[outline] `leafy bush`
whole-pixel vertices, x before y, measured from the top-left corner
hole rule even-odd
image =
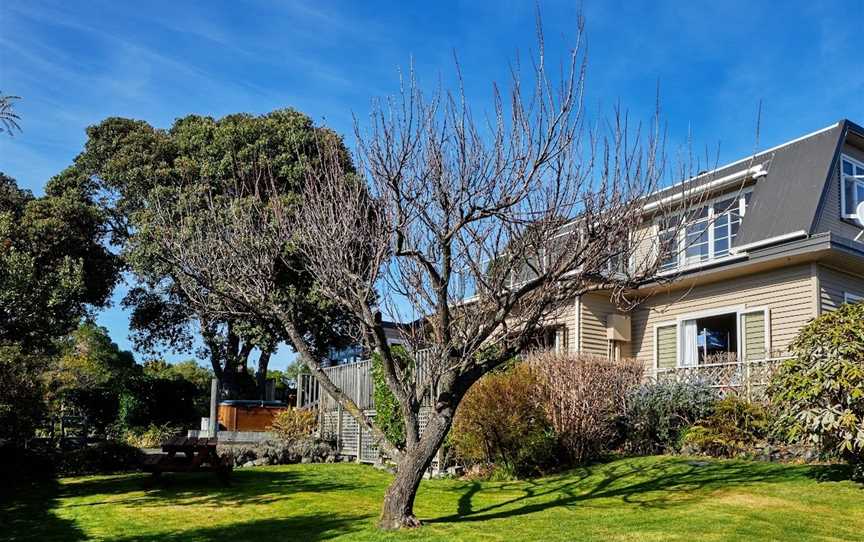
[[[199,418],[195,403],[196,388],[193,383],[180,379],[172,379],[143,376],[131,380],[120,395],[118,421],[122,427],[128,429],[168,424],[178,426],[192,425],[197,427]]]
[[[733,457],[748,450],[754,444],[767,436],[771,424],[767,409],[761,404],[750,402],[731,394],[716,403],[712,414],[686,430],[682,440],[683,445],[689,452],[719,457]]]
[[[62,475],[78,475],[119,472],[136,470],[140,465],[143,454],[138,448],[122,442],[112,441],[107,441],[98,444],[71,451],[58,456],[57,472]]]
[[[309,436],[314,429],[317,421],[315,412],[311,410],[307,410],[292,408],[288,408],[276,414],[270,430],[274,432],[281,441],[288,442],[292,442]]]
[[[632,360],[612,361],[605,357],[584,355],[571,356],[543,352],[532,357],[529,362],[538,379],[538,392],[544,411],[556,434],[563,452],[568,460],[578,463],[597,458],[620,442],[620,420],[624,417],[627,398],[639,384],[643,373],[643,365]]]
[[[398,446],[404,445],[405,440],[405,433],[404,420],[402,416],[399,403],[387,385],[383,369],[383,365],[380,354],[376,352],[372,357],[371,373],[373,380],[373,399],[375,407],[375,423],[384,433],[390,442]],[[396,362],[408,370],[413,366],[413,359],[404,347],[397,345],[390,348]]]
[[[791,345],[793,357],[783,363],[774,376],[768,390],[769,396],[779,412],[778,430],[793,442],[809,441],[817,445],[825,455],[841,458],[853,465],[854,477],[864,479],[864,303],[844,304],[839,310],[822,315],[803,328]]]
[[[5,443],[16,447],[23,446],[46,415],[46,406],[44,400],[44,389],[41,377],[47,363],[43,357],[26,353],[17,345],[0,345],[0,447]]]
[[[704,383],[697,381],[690,382],[661,381],[642,385],[629,397],[625,421],[626,431],[626,446],[631,452],[649,454],[677,450],[682,432],[697,421],[710,415],[718,397],[717,393]]]
[[[506,477],[529,475],[543,470],[554,462],[557,442],[539,395],[538,377],[528,364],[521,363],[505,371],[487,374],[470,388],[457,410],[450,438],[455,455],[467,464],[495,464]]]
[[[125,440],[127,444],[140,448],[155,448],[160,446],[172,437],[181,432],[181,430],[168,424],[158,425],[152,424],[147,427],[142,429],[132,429],[127,431],[125,435]]]

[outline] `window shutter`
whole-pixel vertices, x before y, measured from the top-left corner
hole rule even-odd
[[[656,336],[657,341],[656,348],[657,367],[662,369],[667,368],[675,368],[677,360],[677,325],[668,325],[668,326],[657,327]]]
[[[742,314],[742,322],[741,327],[743,331],[743,353],[745,361],[762,360],[768,358],[769,314],[767,310],[759,310]]]

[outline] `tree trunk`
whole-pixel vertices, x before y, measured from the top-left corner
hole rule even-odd
[[[262,350],[259,357],[256,375],[256,380],[259,398],[261,400],[266,400],[266,392],[267,374],[271,352],[268,350]]]
[[[397,473],[393,481],[386,491],[381,516],[378,527],[384,529],[416,528],[421,524],[414,514],[413,509],[416,494],[424,474],[430,466],[446,435],[452,423],[452,410],[448,408],[444,412],[439,411],[431,419],[424,431],[422,437],[416,445],[407,450],[397,465]]]

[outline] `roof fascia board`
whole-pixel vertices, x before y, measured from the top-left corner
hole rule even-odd
[[[808,235],[808,231],[803,230],[792,232],[766,239],[764,239],[736,247],[732,247],[729,251],[733,254],[745,253],[752,249],[774,244],[777,244],[786,241],[803,237]]]

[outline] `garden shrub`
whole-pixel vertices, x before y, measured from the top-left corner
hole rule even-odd
[[[469,465],[496,465],[499,477],[519,477],[541,472],[554,463],[557,444],[553,429],[540,400],[537,375],[528,364],[520,363],[504,371],[490,373],[484,376],[470,388],[457,410],[449,441],[457,458]]]
[[[625,447],[632,452],[644,454],[661,453],[678,450],[683,431],[699,420],[705,418],[711,414],[718,395],[711,387],[699,381],[660,381],[641,385],[629,396],[625,421],[626,440]]]
[[[157,448],[172,437],[182,432],[182,429],[168,424],[157,425],[153,423],[147,427],[127,430],[125,434],[125,442],[130,445],[140,448]]]
[[[299,409],[295,408],[288,408],[275,415],[273,423],[269,429],[276,434],[277,438],[284,442],[293,442],[311,435],[315,427],[317,421],[316,412],[312,410]]]
[[[136,470],[140,465],[143,454],[138,448],[122,442],[112,441],[107,441],[67,452],[58,456],[57,473],[63,475],[79,475],[120,472]]]
[[[616,361],[600,356],[541,353],[531,357],[529,361],[538,378],[538,392],[544,411],[555,432],[566,460],[577,463],[594,459],[606,453],[620,443],[620,422],[624,415],[627,398],[640,383],[643,373],[643,365],[633,360]]]
[[[735,395],[730,395],[715,403],[712,414],[686,430],[683,436],[682,443],[687,452],[718,457],[732,457],[750,450],[754,444],[767,436],[771,425],[768,410],[761,404],[747,401]]]
[[[388,387],[383,370],[383,364],[379,353],[375,352],[372,357],[371,368],[371,373],[373,380],[373,399],[375,407],[375,423],[383,432],[390,442],[398,446],[405,445],[405,430],[404,423],[399,402]],[[391,346],[391,352],[396,362],[407,370],[413,368],[413,359],[405,348],[399,345]]]
[[[793,356],[782,364],[774,376],[768,390],[769,396],[780,414],[777,424],[777,431],[793,442],[809,441],[817,446],[824,455],[843,459],[853,465],[853,476],[864,480],[864,303],[842,305],[838,310],[822,315],[803,328],[790,346]]]

